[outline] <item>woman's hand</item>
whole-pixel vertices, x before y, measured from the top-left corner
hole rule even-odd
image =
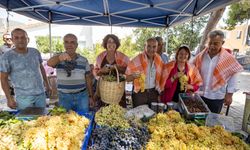
[[[100,69],[101,73],[108,73],[112,70],[111,66],[107,65],[106,65]]]
[[[193,85],[189,84],[186,84],[185,87],[185,91],[192,90],[194,89]]]
[[[173,82],[177,79],[181,77],[184,73],[182,72],[177,72],[171,79],[172,83]]]

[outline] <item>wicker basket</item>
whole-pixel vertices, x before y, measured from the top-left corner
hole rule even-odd
[[[119,75],[119,73],[116,67],[115,68],[117,76],[117,81],[109,82],[111,81],[106,81],[101,78],[100,79],[99,85],[100,95],[102,101],[108,104],[119,104],[124,93],[125,87],[125,81],[120,82]]]

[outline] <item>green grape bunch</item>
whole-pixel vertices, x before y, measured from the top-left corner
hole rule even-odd
[[[125,117],[125,112],[126,112],[123,108],[118,105],[108,105],[110,106],[103,107],[96,113],[95,117],[95,121],[98,125],[103,126],[115,127],[128,128],[130,127],[128,121]]]
[[[180,90],[183,91],[185,90],[185,87],[188,83],[188,77],[184,74],[179,78],[180,86]]]

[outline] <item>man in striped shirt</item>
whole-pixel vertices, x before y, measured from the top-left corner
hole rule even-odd
[[[48,60],[48,66],[56,68],[57,76],[57,86],[59,93],[59,105],[62,106],[68,110],[73,110],[79,112],[89,112],[89,105],[93,105],[94,101],[93,100],[93,93],[91,76],[90,67],[87,59],[79,54],[75,53],[78,46],[77,37],[72,34],[66,34],[63,39],[64,43],[65,52],[58,55],[54,56]]]

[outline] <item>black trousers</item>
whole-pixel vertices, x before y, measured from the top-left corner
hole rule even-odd
[[[139,92],[137,93],[133,92],[132,95],[133,107],[137,107],[137,106],[146,104],[150,107],[151,102],[157,102],[158,100],[158,95],[159,97],[158,91],[153,88],[154,89],[147,89],[143,92]]]
[[[224,100],[225,99],[219,99],[213,100],[215,99],[210,99],[203,97],[201,97],[203,100],[207,105],[211,112],[215,113],[219,113],[218,114],[221,112],[223,106]]]

